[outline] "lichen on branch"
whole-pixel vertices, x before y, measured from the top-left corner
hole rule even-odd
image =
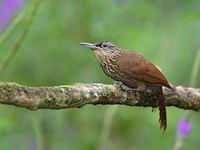
[[[109,85],[97,83],[83,84],[77,84],[65,86],[40,87],[29,87],[17,84],[18,83],[8,83],[0,82],[0,103],[5,104],[28,108],[29,109],[34,110],[42,108],[51,109],[76,108],[80,108],[87,104],[98,105],[96,104],[109,105],[117,104],[122,105],[133,106],[156,107],[157,105],[155,102],[157,97],[156,93],[147,94],[138,92],[137,93],[133,92],[129,92],[128,96],[126,101],[122,101],[124,92],[122,91],[114,85]],[[166,101],[166,106],[174,106],[178,108],[199,111],[200,109],[200,89],[191,88],[187,88],[180,86],[174,88],[171,90],[163,87],[164,94]]]

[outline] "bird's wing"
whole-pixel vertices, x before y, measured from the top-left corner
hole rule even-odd
[[[159,70],[158,68],[148,61],[142,56],[134,52],[127,51],[123,51],[116,62],[119,67],[119,71],[125,76],[130,77],[128,78],[133,78],[133,80],[137,80],[143,82],[148,82],[157,85],[161,85],[166,87],[171,88],[167,80],[164,76]]]

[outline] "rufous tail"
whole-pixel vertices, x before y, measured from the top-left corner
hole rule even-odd
[[[163,129],[163,133],[164,133],[167,127],[167,116],[166,112],[165,99],[163,93],[162,87],[161,86],[159,101],[159,116],[160,128]]]

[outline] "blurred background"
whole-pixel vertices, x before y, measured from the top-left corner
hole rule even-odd
[[[96,82],[108,84],[112,84],[113,81],[104,75],[90,50],[84,48],[79,45],[80,42],[94,42],[104,40],[108,40],[123,48],[134,50],[143,55],[149,60],[160,67],[170,83],[176,85],[200,87],[200,74],[196,79],[192,78],[193,66],[198,51],[200,47],[200,0],[195,0],[191,1],[185,0],[101,0],[97,1],[87,0],[34,0],[29,1],[23,0],[0,0],[0,61],[1,65],[0,78],[1,82],[15,82],[29,86],[45,86],[68,85],[79,82],[84,83],[91,83]],[[89,105],[79,109],[55,110],[43,110],[31,111],[23,108],[19,108],[12,106],[0,105],[0,149],[41,150],[101,150],[105,149],[126,150],[133,149],[144,150],[148,149],[153,150],[161,149],[166,150],[173,149],[176,139],[176,132],[177,124],[181,116],[185,116],[188,111],[179,109],[174,107],[168,107],[168,127],[164,135],[159,128],[158,117],[158,111],[152,113],[150,108],[119,106],[93,106]],[[193,132],[184,139],[184,149],[197,149],[200,145],[200,129],[199,125],[200,121],[199,114],[193,112],[189,114]],[[191,85],[191,80],[195,81]]]

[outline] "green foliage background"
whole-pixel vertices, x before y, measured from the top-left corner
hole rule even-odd
[[[195,56],[200,46],[200,1],[196,0],[191,1],[183,0],[154,0],[150,1],[146,0],[101,0],[97,1],[87,0],[43,0],[35,17],[32,25],[27,36],[17,54],[9,65],[0,75],[0,80],[3,81],[15,82],[30,86],[42,86],[65,85],[79,82],[86,83],[99,82],[108,84],[113,82],[102,72],[91,51],[78,45],[81,42],[94,42],[104,40],[110,40],[120,47],[136,51],[142,54],[155,64],[159,65],[170,82],[175,85],[189,86],[191,74]],[[42,110],[32,111],[22,108],[18,108],[11,106],[0,105],[0,149],[13,149],[28,150],[26,149],[62,150],[67,149],[72,150],[83,149],[87,150],[102,149],[100,139],[107,106],[86,106],[80,109],[56,110]],[[106,149],[124,150],[133,149],[159,149],[169,150],[173,148],[176,132],[176,126],[180,117],[187,112],[173,107],[168,108],[168,127],[164,135],[160,132],[158,121],[158,111],[151,113],[151,108],[143,108],[119,106],[114,114],[109,134],[105,145]],[[185,149],[195,149],[200,146],[199,139],[199,134],[200,130],[199,123],[200,121],[198,113],[192,113],[191,120],[193,124],[193,131],[185,141],[184,145]],[[0,61],[5,56],[11,46],[15,42],[22,30],[25,20],[22,19],[12,34],[0,49]],[[25,16],[29,11],[33,1],[27,1],[24,7],[18,14],[23,13]],[[198,75],[196,86],[200,86]]]

